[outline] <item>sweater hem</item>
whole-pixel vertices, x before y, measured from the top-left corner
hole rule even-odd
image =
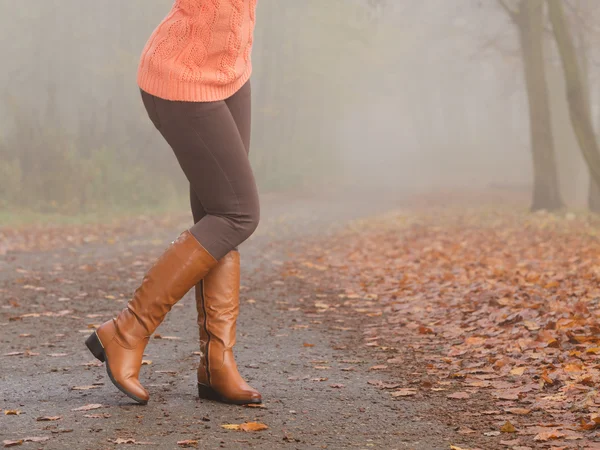
[[[200,102],[208,102],[224,100],[232,96],[249,80],[252,70],[252,66],[250,62],[242,75],[232,83],[225,85],[216,85],[188,82],[177,82],[172,80],[167,82],[159,76],[153,75],[144,70],[140,70],[137,77],[137,83],[140,89],[152,95],[166,100],[175,101]]]

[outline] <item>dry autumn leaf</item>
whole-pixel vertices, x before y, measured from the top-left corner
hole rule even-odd
[[[512,375],[520,376],[523,375],[527,368],[523,366],[524,367],[519,367],[513,368],[510,372],[511,376]]]
[[[262,423],[256,422],[248,422],[240,425],[240,430],[248,432],[259,431],[265,430],[268,429],[268,426]]]
[[[544,442],[550,440],[558,439],[564,437],[565,435],[566,434],[556,429],[552,429],[554,430],[551,430],[539,433],[534,437],[534,440],[540,442]]]
[[[516,433],[516,429],[512,423],[508,421],[506,421],[503,426],[502,426],[500,431],[504,433]]]
[[[511,409],[507,409],[506,412],[516,415],[528,415],[531,411],[530,409],[522,408],[509,408]]]
[[[111,441],[113,442],[113,443],[118,445],[125,444],[136,444],[136,440],[132,438],[117,438]]]
[[[416,395],[417,391],[415,389],[411,389],[405,388],[407,389],[401,389],[397,391],[391,393],[392,398],[393,397],[403,397],[412,396]]]
[[[177,441],[177,445],[186,448],[193,447],[197,447],[198,443],[198,441],[196,440],[180,440],[182,441]]]
[[[250,432],[263,430],[268,429],[267,425],[257,422],[247,422],[240,424],[224,424],[220,426],[223,428],[229,430],[236,430]]]
[[[44,442],[50,439],[50,437],[26,437],[22,439],[25,442],[36,442],[34,443]]]
[[[101,404],[87,404],[89,405],[84,405],[84,406],[72,409],[71,411],[87,411],[102,408],[105,406]]]
[[[454,393],[447,395],[447,398],[452,399],[469,399],[470,397],[471,396],[467,393],[465,392],[458,392]]]

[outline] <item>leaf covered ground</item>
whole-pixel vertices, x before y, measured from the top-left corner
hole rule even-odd
[[[455,449],[600,448],[600,398],[598,391],[600,380],[600,308],[600,267],[598,238],[600,220],[590,215],[531,213],[512,207],[478,207],[438,206],[413,209],[359,222],[332,238],[307,242],[282,269],[283,278],[297,278],[305,286],[300,301],[305,311],[323,317],[331,327],[360,328],[363,332],[363,345],[378,356],[382,364],[373,367],[373,385],[385,390],[400,401],[423,398],[444,397],[446,407],[435,413],[456,427]],[[397,376],[397,383],[383,383],[376,378],[383,371]]]

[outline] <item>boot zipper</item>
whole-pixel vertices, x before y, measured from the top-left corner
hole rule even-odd
[[[201,298],[202,306],[204,317],[203,324],[205,332],[207,337],[205,349],[205,365],[208,383],[210,387],[210,383],[209,356],[209,351],[210,335],[208,331],[207,324],[207,315],[205,301],[204,280],[201,280]]]

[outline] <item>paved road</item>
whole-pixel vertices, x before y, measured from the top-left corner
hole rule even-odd
[[[356,218],[366,217],[401,206],[400,196],[387,192],[338,193],[297,195],[292,198],[267,197],[263,202],[261,224],[255,235],[242,245],[242,304],[236,355],[242,374],[263,394],[265,409],[231,406],[198,399],[195,387],[198,345],[195,306],[189,294],[175,307],[158,330],[159,335],[178,339],[152,339],[144,357],[153,363],[142,368],[141,380],[150,389],[151,399],[147,406],[134,405],[110,383],[103,367],[97,367],[83,343],[91,325],[102,323],[121,309],[153,259],[183,229],[153,230],[149,236],[131,236],[112,245],[93,244],[41,253],[8,254],[0,260],[0,355],[26,351],[26,355],[0,356],[0,410],[20,410],[20,415],[0,415],[0,438],[49,437],[42,443],[25,442],[22,448],[67,449],[92,449],[131,448],[132,444],[114,444],[115,439],[133,439],[144,448],[176,449],[178,440],[198,440],[197,448],[332,449],[447,449],[449,430],[431,414],[432,405],[414,401],[400,401],[366,383],[375,376],[368,369],[377,363],[361,344],[362,330],[333,326],[304,312],[298,303],[298,285],[277,278],[279,263],[284,262],[300,238],[331,233]],[[269,425],[269,430],[253,433],[224,430],[222,424],[258,421]],[[73,411],[87,404],[101,404],[102,408],[89,411]],[[61,416],[57,421],[37,421],[42,416]],[[18,316],[31,313],[41,314],[16,320]],[[94,389],[72,390],[83,385]]]

